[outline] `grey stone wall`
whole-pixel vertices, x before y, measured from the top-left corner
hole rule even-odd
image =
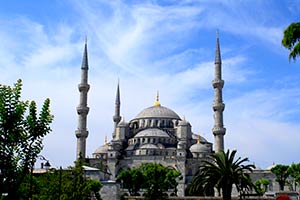
[[[103,186],[100,191],[101,198],[104,200],[120,200],[120,185],[117,183],[113,181],[109,181],[105,182],[102,182]]]

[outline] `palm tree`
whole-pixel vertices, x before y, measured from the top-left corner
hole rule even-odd
[[[246,172],[251,172],[255,166],[251,164],[247,165],[242,164],[248,160],[248,158],[239,158],[235,160],[236,149],[230,153],[229,149],[226,153],[223,151],[218,152],[212,155],[210,160],[204,161],[204,165],[199,168],[199,171],[194,178],[191,184],[191,190],[198,188],[203,189],[203,193],[207,195],[210,191],[211,192],[215,187],[219,192],[222,191],[222,195],[224,200],[231,200],[232,187],[234,183],[235,184],[239,192],[252,189],[253,185],[249,176]],[[201,188],[199,184],[203,186]]]
[[[285,29],[284,34],[282,41],[282,45],[286,48],[290,50],[289,59],[290,61],[291,57],[295,61],[297,56],[300,57],[300,22],[297,23],[292,23]]]

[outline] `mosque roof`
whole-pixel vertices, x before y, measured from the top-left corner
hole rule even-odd
[[[190,148],[190,151],[193,153],[209,153],[213,150],[211,150],[211,145],[207,143],[204,140],[204,143],[199,142],[201,141],[201,136],[199,135],[197,135],[197,143],[192,145]]]
[[[161,105],[159,101],[159,93],[157,92],[156,100],[154,104],[154,106],[149,107],[141,111],[135,118],[136,119],[158,118],[175,119],[179,119],[180,121],[180,117],[172,110]]]
[[[190,147],[190,151],[193,153],[210,153],[211,151],[211,149],[209,145],[200,143],[197,143],[195,144]]]
[[[134,118],[137,119],[154,118],[163,118],[172,119],[176,119],[180,120],[180,117],[172,110],[163,106],[159,105],[160,106],[155,105],[155,106],[150,107],[143,110]]]
[[[107,153],[108,149],[108,145],[106,144],[105,144],[101,146],[95,150],[94,154],[96,154]]]
[[[169,138],[169,136],[165,131],[155,128],[149,128],[151,129],[146,129],[139,132],[134,136],[135,138],[142,137],[165,137]]]
[[[192,139],[198,140],[199,136],[200,136],[200,141],[205,142],[205,143],[208,142],[205,138],[199,135],[195,134],[192,134]]]
[[[158,149],[160,148],[156,145],[152,144],[145,144],[141,146],[140,149]]]
[[[101,154],[106,153],[108,152],[109,145],[107,141],[107,137],[105,137],[105,140],[104,145],[101,146],[95,150],[94,154],[100,154],[103,153]]]
[[[274,163],[273,164],[267,167],[266,170],[270,170],[277,165]]]

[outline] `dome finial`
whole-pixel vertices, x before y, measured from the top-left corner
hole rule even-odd
[[[201,139],[200,135],[198,135],[197,142],[197,144],[200,144],[200,139]]]
[[[105,140],[104,144],[107,145],[108,145],[107,136],[105,136]]]
[[[159,101],[159,91],[157,91],[156,100],[154,104],[154,106],[161,106],[161,105]]]

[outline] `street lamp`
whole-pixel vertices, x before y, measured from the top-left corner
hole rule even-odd
[[[43,168],[44,166],[45,168],[47,173],[48,170],[51,166],[49,160],[47,160],[44,156],[40,155],[38,155],[37,158],[43,161],[47,161],[44,163],[42,161],[41,166],[42,170]],[[30,179],[30,199],[32,199],[32,188],[33,182],[32,184],[33,180],[33,172],[34,164],[36,160],[37,159],[33,159],[32,162],[31,168]]]
[[[38,155],[37,158],[43,161],[45,161],[45,163],[42,162],[41,165],[42,170],[45,166],[46,172],[51,166],[51,165],[49,161],[50,160],[47,160],[44,156],[40,155]]]

